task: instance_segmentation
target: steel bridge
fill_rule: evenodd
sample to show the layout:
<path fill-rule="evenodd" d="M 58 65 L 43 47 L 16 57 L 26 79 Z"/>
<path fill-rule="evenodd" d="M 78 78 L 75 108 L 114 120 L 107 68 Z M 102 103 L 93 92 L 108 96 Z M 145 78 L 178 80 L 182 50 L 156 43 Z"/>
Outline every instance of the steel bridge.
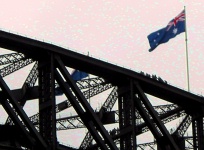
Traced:
<path fill-rule="evenodd" d="M 140 73 L 105 62 L 94 58 L 77 53 L 61 47 L 11 33 L 0 31 L 0 47 L 13 52 L 6 54 L 0 56 L 0 65 L 2 66 L 0 70 L 0 101 L 2 106 L 8 115 L 6 122 L 0 126 L 0 149 L 24 149 L 37 150 L 41 149 L 50 150 L 98 149 L 107 150 L 109 149 L 114 150 L 118 149 L 123 150 L 186 150 L 190 149 L 197 150 L 204 150 L 204 128 L 203 124 L 204 110 L 204 97 L 191 93 L 168 84 L 166 81 L 158 77 L 140 72 Z M 78 148 L 62 145 L 58 140 L 57 135 L 57 131 L 62 130 L 71 130 L 85 127 L 88 131 Z M 25 80 L 24 84 L 16 89 L 10 89 L 4 77 L 12 74 L 30 64 L 34 64 Z M 100 94 L 107 90 L 111 91 L 104 102 L 99 111 L 95 111 L 89 103 L 89 98 Z M 93 77 L 77 81 L 73 80 L 67 67 L 83 71 L 93 75 Z M 28 116 L 23 108 L 29 100 L 37 100 L 39 112 L 32 116 Z M 138 136 L 148 131 L 151 132 L 155 140 L 148 143 L 137 143 Z M 55 114 L 72 107 L 77 113 L 77 115 L 57 118 Z M 170 103 L 165 105 L 152 106 L 148 94 Z M 164 125 L 178 118 L 182 118 L 176 130 L 172 132 Z M 117 124 L 118 128 L 108 131 L 104 126 L 108 124 Z M 67 98 L 63 101 L 57 104 L 56 97 L 58 94 L 62 94 Z M 187 137 L 186 132 L 190 127 L 193 133 Z M 25 74 L 19 74 L 14 77 L 18 78 Z M 118 109 L 113 109 L 115 105 Z"/>

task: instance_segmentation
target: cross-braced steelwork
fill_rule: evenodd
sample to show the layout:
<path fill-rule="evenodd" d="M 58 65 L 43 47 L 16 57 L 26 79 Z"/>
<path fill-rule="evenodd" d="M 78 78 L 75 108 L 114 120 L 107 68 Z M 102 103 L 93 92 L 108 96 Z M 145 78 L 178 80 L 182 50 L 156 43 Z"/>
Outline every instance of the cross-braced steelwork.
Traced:
<path fill-rule="evenodd" d="M 23 149 L 36 150 L 40 149 L 51 150 L 65 150 L 88 149 L 117 150 L 115 149 L 128 150 L 144 150 L 148 149 L 155 150 L 204 150 L 204 129 L 203 125 L 204 109 L 204 97 L 197 95 L 191 93 L 170 85 L 166 81 L 159 77 L 141 72 L 137 72 L 124 68 L 87 56 L 50 44 L 13 34 L 4 31 L 0 31 L 0 46 L 4 52 L 0 56 L 0 101 L 3 109 L 7 112 L 8 116 L 4 124 L 0 125 L 1 136 L 0 137 L 0 149 Z M 62 132 L 65 130 L 71 130 L 67 134 L 85 127 L 87 134 L 80 132 L 81 138 L 78 145 L 73 144 L 77 137 L 66 139 L 70 145 L 65 145 L 60 142 L 58 132 Z M 89 74 L 90 76 L 75 80 L 70 72 L 74 69 L 79 70 Z M 29 116 L 27 111 L 23 109 L 28 105 L 30 100 L 36 102 L 35 108 L 36 112 Z M 11 85 L 16 83 L 4 78 L 14 74 L 16 80 L 24 80 L 23 85 L 15 85 L 15 90 Z M 146 142 L 141 142 L 140 137 L 148 131 L 150 138 L 146 138 Z M 153 105 L 158 100 L 166 101 L 169 104 Z M 19 72 L 25 68 L 29 69 L 29 73 Z M 101 105 L 97 106 L 96 101 Z"/>

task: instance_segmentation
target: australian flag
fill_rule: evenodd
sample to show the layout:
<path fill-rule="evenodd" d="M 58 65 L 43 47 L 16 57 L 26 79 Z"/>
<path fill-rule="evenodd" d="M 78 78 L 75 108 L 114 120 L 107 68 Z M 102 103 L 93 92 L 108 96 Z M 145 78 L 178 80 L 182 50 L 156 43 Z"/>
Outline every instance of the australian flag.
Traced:
<path fill-rule="evenodd" d="M 73 79 L 73 80 L 77 81 L 82 79 L 88 76 L 89 75 L 85 72 L 83 72 L 78 70 L 74 70 L 72 74 L 71 75 Z"/>
<path fill-rule="evenodd" d="M 78 81 L 88 76 L 89 75 L 85 72 L 80 71 L 78 70 L 74 70 L 71 75 L 72 79 L 76 81 Z M 62 95 L 63 93 L 62 89 L 58 86 L 56 86 L 55 89 L 55 95 L 58 96 Z"/>
<path fill-rule="evenodd" d="M 183 10 L 180 14 L 170 21 L 166 27 L 159 30 L 150 34 L 147 38 L 148 38 L 150 46 L 149 52 L 153 51 L 158 45 L 164 43 L 168 42 L 171 38 L 173 38 L 177 35 L 183 32 L 185 32 L 185 11 Z"/>

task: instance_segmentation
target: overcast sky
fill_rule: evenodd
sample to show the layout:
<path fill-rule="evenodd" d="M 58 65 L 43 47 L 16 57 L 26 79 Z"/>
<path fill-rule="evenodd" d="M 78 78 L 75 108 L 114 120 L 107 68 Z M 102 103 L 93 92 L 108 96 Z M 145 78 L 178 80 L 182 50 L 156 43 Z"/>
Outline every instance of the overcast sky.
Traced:
<path fill-rule="evenodd" d="M 0 10 L 0 28 L 39 39 L 43 39 L 50 42 L 67 47 L 80 53 L 89 54 L 94 57 L 137 71 L 142 71 L 151 74 L 155 74 L 168 81 L 168 83 L 183 89 L 187 89 L 186 68 L 185 37 L 183 33 L 166 43 L 159 46 L 152 52 L 148 52 L 149 46 L 147 35 L 166 26 L 170 20 L 176 16 L 183 10 L 185 4 L 187 15 L 187 26 L 190 76 L 190 85 L 191 91 L 200 94 L 204 91 L 204 35 L 204 22 L 203 18 L 204 10 L 204 0 L 198 0 L 186 2 L 180 0 L 173 0 L 169 1 L 159 0 L 139 0 L 141 1 L 131 0 L 102 0 L 98 1 L 90 0 L 37 0 L 33 1 L 29 0 L 20 0 L 16 1 L 10 0 L 1 0 Z"/>
<path fill-rule="evenodd" d="M 116 0 L 109 1 L 103 0 L 96 2 L 92 0 L 83 0 L 79 1 L 71 0 L 37 0 L 35 1 L 21 0 L 16 3 L 10 0 L 1 0 L 1 9 L 0 16 L 1 22 L 0 27 L 4 29 L 9 30 L 48 41 L 54 42 L 58 45 L 62 45 L 86 54 L 89 52 L 91 56 L 98 58 L 130 68 L 136 71 L 143 71 L 151 74 L 155 74 L 167 80 L 174 85 L 187 89 L 186 76 L 186 66 L 185 47 L 184 32 L 167 43 L 159 46 L 152 53 L 148 52 L 149 46 L 147 35 L 161 28 L 165 27 L 170 20 L 181 12 L 186 4 L 187 18 L 188 46 L 189 52 L 190 83 L 191 89 L 197 93 L 203 92 L 204 86 L 204 82 L 202 78 L 204 75 L 203 47 L 204 31 L 203 11 L 204 3 L 202 0 L 198 0 L 184 3 L 183 1 L 175 0 L 168 1 L 156 0 L 152 1 L 148 0 L 135 1 L 129 0 L 120 1 Z"/>

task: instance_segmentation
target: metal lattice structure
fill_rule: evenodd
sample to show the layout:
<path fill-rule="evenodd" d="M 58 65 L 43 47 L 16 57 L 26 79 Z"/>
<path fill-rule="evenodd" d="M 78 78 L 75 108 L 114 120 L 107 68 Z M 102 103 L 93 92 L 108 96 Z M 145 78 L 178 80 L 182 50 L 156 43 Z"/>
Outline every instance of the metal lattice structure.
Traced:
<path fill-rule="evenodd" d="M 6 122 L 0 126 L 1 133 L 0 140 L 0 149 L 24 149 L 35 150 L 39 149 L 52 150 L 94 149 L 113 150 L 144 150 L 148 149 L 155 150 L 204 150 L 204 132 L 203 123 L 204 97 L 191 93 L 170 85 L 164 80 L 159 77 L 141 72 L 140 73 L 124 68 L 87 56 L 50 44 L 13 34 L 4 31 L 0 31 L 0 47 L 13 52 L 8 54 L 0 55 L 0 89 L 1 87 L 0 95 L 1 105 L 8 115 Z M 69 146 L 62 145 L 58 140 L 57 131 L 64 130 L 76 130 L 82 128 L 86 128 L 87 132 L 77 149 L 75 145 Z M 23 85 L 15 89 L 11 89 L 4 77 L 14 74 L 17 78 L 26 74 L 17 74 L 18 71 L 29 65 L 33 65 L 26 77 Z M 28 100 L 33 100 L 38 102 L 38 113 L 29 117 L 23 108 Z M 106 91 L 110 92 L 101 105 L 100 109 L 96 110 L 89 104 L 89 100 L 101 95 Z M 94 76 L 77 81 L 73 80 L 69 68 L 80 70 Z M 139 143 L 138 136 L 149 131 L 153 136 L 155 141 L 150 141 L 146 143 Z M 152 96 L 167 102 L 171 104 L 153 106 L 148 95 Z M 76 113 L 75 115 L 57 118 L 57 114 L 72 108 Z M 165 125 L 170 122 L 174 121 L 180 119 L 174 131 Z M 65 96 L 65 99 L 58 103 L 56 102 L 57 96 Z M 116 125 L 109 131 L 105 125 Z M 187 130 L 191 127 L 191 136 L 186 135 Z"/>

